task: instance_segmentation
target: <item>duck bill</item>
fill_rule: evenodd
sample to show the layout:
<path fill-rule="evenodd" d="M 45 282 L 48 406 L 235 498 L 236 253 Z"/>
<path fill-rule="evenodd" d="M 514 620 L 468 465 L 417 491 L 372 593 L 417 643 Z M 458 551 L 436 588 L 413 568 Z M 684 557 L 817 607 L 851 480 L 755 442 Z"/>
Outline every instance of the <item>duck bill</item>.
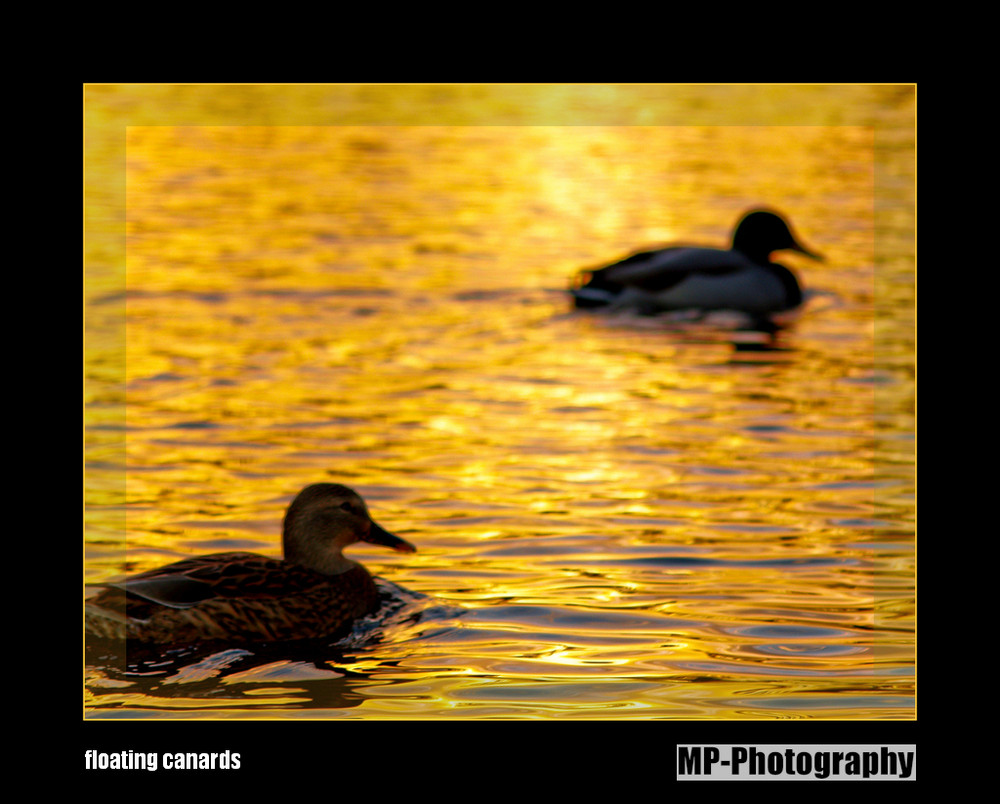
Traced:
<path fill-rule="evenodd" d="M 818 262 L 825 262 L 825 257 L 819 253 L 809 250 L 800 244 L 795 242 L 791 249 L 800 253 Z"/>
<path fill-rule="evenodd" d="M 387 531 L 373 521 L 367 536 L 363 537 L 364 541 L 374 544 L 385 546 L 400 552 L 411 553 L 416 552 L 416 547 L 405 540 Z"/>

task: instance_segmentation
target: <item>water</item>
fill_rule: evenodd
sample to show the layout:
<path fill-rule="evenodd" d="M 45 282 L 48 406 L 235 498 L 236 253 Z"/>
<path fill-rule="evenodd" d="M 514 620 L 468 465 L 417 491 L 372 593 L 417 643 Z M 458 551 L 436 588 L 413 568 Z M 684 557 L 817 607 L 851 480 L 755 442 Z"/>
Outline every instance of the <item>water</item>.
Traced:
<path fill-rule="evenodd" d="M 833 97 L 827 125 L 530 126 L 526 125 L 130 126 L 125 137 L 125 278 L 99 274 L 88 280 L 87 584 L 201 553 L 238 548 L 278 556 L 282 510 L 301 487 L 316 481 L 346 482 L 363 494 L 377 522 L 419 546 L 414 556 L 359 545 L 350 553 L 380 577 L 386 608 L 338 644 L 122 659 L 99 651 L 89 652 L 85 701 L 87 718 L 508 719 L 909 719 L 914 717 L 914 559 L 912 175 L 907 175 L 907 107 L 894 87 L 871 88 L 856 125 L 838 121 Z M 826 255 L 824 265 L 782 255 L 807 287 L 808 303 L 775 334 L 747 331 L 737 316 L 604 316 L 571 311 L 566 289 L 574 272 L 646 245 L 679 238 L 723 245 L 741 211 L 763 203 L 784 211 L 805 243 Z M 357 86 L 330 93 L 357 110 L 377 102 Z M 204 88 L 209 109 L 227 90 Z"/>

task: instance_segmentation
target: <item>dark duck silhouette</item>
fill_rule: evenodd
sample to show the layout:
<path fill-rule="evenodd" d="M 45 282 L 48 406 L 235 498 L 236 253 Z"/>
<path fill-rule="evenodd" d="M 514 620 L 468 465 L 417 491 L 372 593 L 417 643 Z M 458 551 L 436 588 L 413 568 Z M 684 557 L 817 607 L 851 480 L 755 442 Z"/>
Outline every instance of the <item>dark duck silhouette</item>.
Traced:
<path fill-rule="evenodd" d="M 361 540 L 403 552 L 415 552 L 415 546 L 381 528 L 370 516 L 364 500 L 348 486 L 322 482 L 304 488 L 289 505 L 283 521 L 283 560 L 244 552 L 228 552 L 189 558 L 111 584 L 86 603 L 86 631 L 95 636 L 149 643 L 172 644 L 212 641 L 265 642 L 331 637 L 347 631 L 355 620 L 378 609 L 378 591 L 367 569 L 342 555 L 344 548 Z"/>
<path fill-rule="evenodd" d="M 577 308 L 633 309 L 645 314 L 684 309 L 741 311 L 756 316 L 764 316 L 794 308 L 801 304 L 803 296 L 797 277 L 786 267 L 770 260 L 774 251 L 793 250 L 820 262 L 824 258 L 800 244 L 781 215 L 759 208 L 746 213 L 736 225 L 730 250 L 704 247 L 676 246 L 638 252 L 605 267 L 581 271 L 571 292 Z"/>

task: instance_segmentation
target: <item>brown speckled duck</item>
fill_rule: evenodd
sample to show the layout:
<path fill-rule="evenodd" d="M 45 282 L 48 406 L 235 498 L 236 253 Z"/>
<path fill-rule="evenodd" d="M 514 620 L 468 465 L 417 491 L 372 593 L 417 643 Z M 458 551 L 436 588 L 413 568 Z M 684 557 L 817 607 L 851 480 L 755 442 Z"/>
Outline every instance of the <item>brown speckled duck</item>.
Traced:
<path fill-rule="evenodd" d="M 212 554 L 179 561 L 111 585 L 86 602 L 86 630 L 95 636 L 151 643 L 175 644 L 211 641 L 262 642 L 329 637 L 346 631 L 355 620 L 373 612 L 378 606 L 378 593 L 371 575 L 363 566 L 345 557 L 341 551 L 358 540 L 383 545 L 402 552 L 415 552 L 415 546 L 383 529 L 372 520 L 363 499 L 351 489 L 340 484 L 320 483 L 305 487 L 290 504 L 283 522 L 283 560 L 242 552 Z"/>

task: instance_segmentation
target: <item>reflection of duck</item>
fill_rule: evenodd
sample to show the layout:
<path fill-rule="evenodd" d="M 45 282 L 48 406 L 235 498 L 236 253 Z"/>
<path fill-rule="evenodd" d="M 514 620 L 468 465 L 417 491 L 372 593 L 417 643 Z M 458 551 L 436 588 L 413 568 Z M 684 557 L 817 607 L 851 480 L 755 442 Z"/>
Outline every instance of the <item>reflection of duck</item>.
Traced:
<path fill-rule="evenodd" d="M 787 223 L 777 214 L 764 210 L 755 210 L 744 215 L 735 229 L 731 250 L 678 246 L 640 252 L 605 267 L 581 273 L 577 287 L 572 290 L 576 308 L 636 309 L 644 313 L 681 309 L 736 310 L 759 316 L 790 309 L 802 303 L 802 293 L 795 275 L 784 266 L 770 261 L 771 252 L 790 249 L 820 261 L 822 257 L 804 248 L 793 236 Z"/>
<path fill-rule="evenodd" d="M 377 609 L 379 593 L 367 569 L 342 555 L 343 548 L 361 540 L 406 552 L 414 552 L 416 547 L 382 528 L 371 519 L 364 501 L 356 492 L 340 484 L 320 483 L 304 488 L 290 504 L 283 521 L 283 560 L 239 552 L 207 555 L 179 561 L 111 585 L 86 603 L 86 628 L 89 633 L 104 637 L 173 644 L 218 640 L 262 642 L 326 637 L 345 630 L 356 619 Z"/>

